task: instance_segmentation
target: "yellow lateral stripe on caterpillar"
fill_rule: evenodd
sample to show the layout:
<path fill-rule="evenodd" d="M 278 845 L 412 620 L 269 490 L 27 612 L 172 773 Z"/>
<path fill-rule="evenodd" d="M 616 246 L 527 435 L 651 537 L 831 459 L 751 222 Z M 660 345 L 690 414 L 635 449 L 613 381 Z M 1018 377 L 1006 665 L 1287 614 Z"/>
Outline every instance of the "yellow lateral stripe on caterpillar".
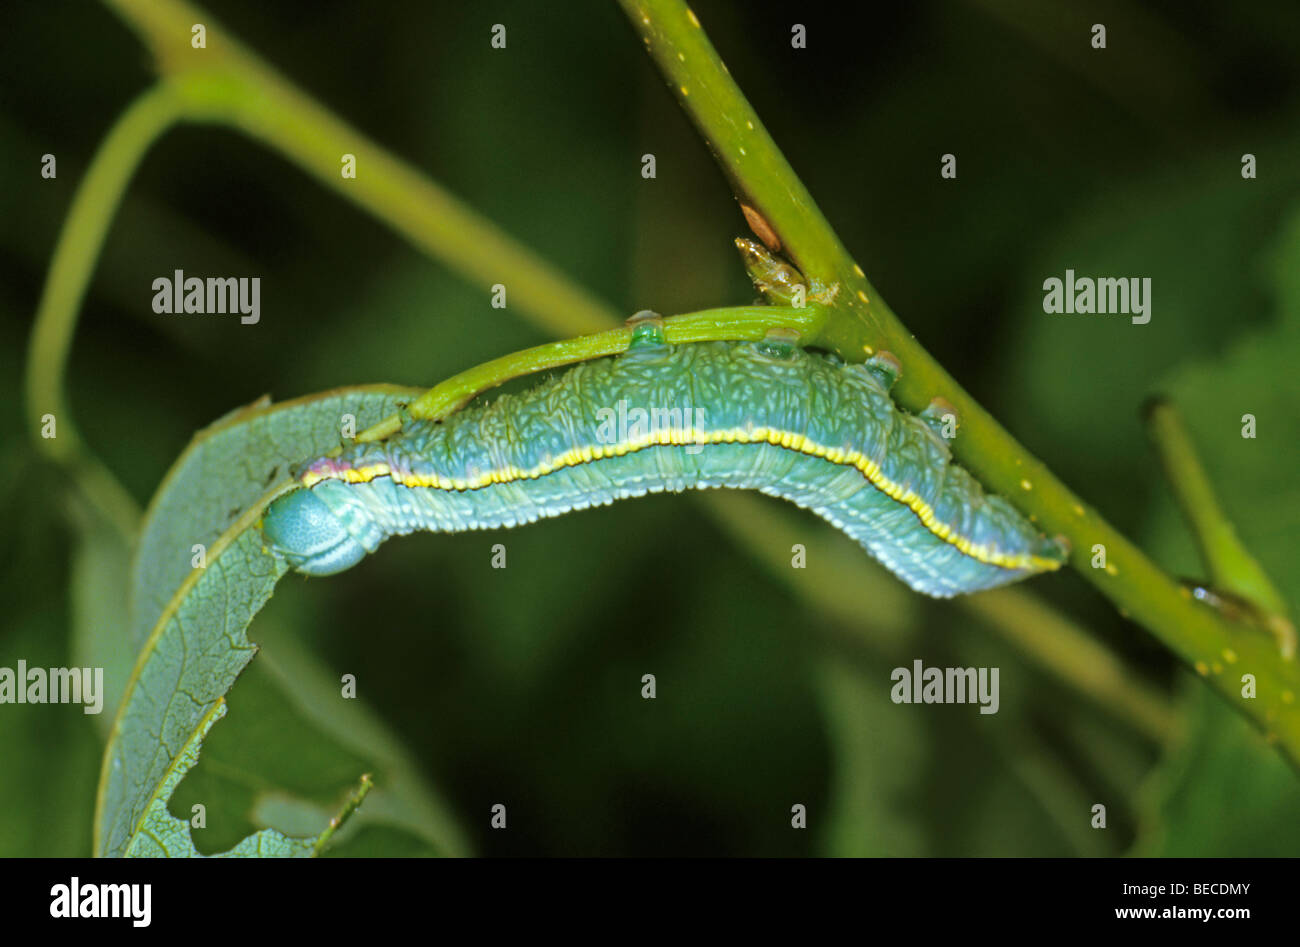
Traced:
<path fill-rule="evenodd" d="M 329 478 L 352 483 L 365 483 L 386 475 L 404 486 L 461 492 L 525 480 L 535 480 L 562 469 L 575 467 L 611 456 L 621 456 L 657 446 L 682 446 L 727 443 L 755 444 L 766 443 L 857 469 L 871 485 L 911 509 L 928 531 L 977 561 L 1009 569 L 1053 570 L 1060 567 L 1060 561 L 1024 553 L 1008 555 L 985 545 L 974 544 L 967 537 L 953 535 L 950 525 L 937 521 L 933 508 L 917 495 L 886 477 L 877 464 L 858 451 L 848 451 L 815 443 L 802 434 L 760 426 L 749 430 L 739 427 L 702 433 L 692 429 L 662 428 L 636 440 L 613 445 L 576 448 L 527 470 L 512 467 L 490 470 L 472 479 L 445 478 L 429 475 L 395 475 L 387 463 L 372 463 L 365 466 L 321 473 L 313 471 L 304 474 L 301 481 L 306 488 Z"/>

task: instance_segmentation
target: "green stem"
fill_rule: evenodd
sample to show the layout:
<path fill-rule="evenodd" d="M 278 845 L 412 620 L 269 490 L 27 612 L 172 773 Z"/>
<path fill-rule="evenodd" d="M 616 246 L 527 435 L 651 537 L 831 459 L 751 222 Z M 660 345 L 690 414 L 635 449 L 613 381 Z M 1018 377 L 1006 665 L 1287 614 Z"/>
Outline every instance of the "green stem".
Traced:
<path fill-rule="evenodd" d="M 373 777 L 369 774 L 364 774 L 361 778 L 358 788 L 352 792 L 339 812 L 331 820 L 328 826 L 319 836 L 313 846 L 313 854 L 319 856 L 326 848 L 334 835 L 354 814 L 373 787 Z"/>
<path fill-rule="evenodd" d="M 899 359 L 905 371 L 892 393 L 902 405 L 919 412 L 936 396 L 942 396 L 958 410 L 962 433 L 953 443 L 954 454 L 989 489 L 1006 497 L 1048 533 L 1063 536 L 1072 546 L 1071 564 L 1119 608 L 1120 613 L 1143 625 L 1277 743 L 1291 763 L 1300 768 L 1300 666 L 1257 632 L 1194 600 L 1188 591 L 1078 497 L 1008 433 L 925 350 L 878 295 L 837 238 L 747 103 L 684 0 L 619 0 L 634 27 L 733 184 L 740 200 L 755 207 L 809 280 L 826 286 L 832 301 L 824 331 L 816 341 L 850 361 L 887 349 Z M 1241 674 L 1255 674 L 1258 696 L 1248 700 L 1241 695 Z M 1105 547 L 1106 568 L 1093 568 L 1096 547 Z"/>
<path fill-rule="evenodd" d="M 659 2 L 655 0 L 618 0 L 698 131 L 726 174 L 756 233 L 771 243 L 762 226 L 775 236 L 791 260 L 810 280 L 833 284 L 837 262 L 847 256 L 834 232 L 743 94 L 730 76 L 695 15 L 684 2 Z M 754 214 L 763 222 L 754 227 Z"/>
<path fill-rule="evenodd" d="M 618 354 L 626 350 L 632 339 L 634 329 L 625 326 L 577 338 L 544 344 L 494 359 L 458 374 L 432 388 L 408 407 L 405 414 L 414 419 L 440 419 L 458 409 L 480 394 L 515 378 L 584 361 Z M 789 328 L 802 333 L 813 330 L 820 320 L 820 307 L 755 306 L 722 308 L 674 316 L 662 321 L 665 341 L 675 344 L 719 340 L 760 340 L 771 330 Z M 383 439 L 401 429 L 401 417 L 395 414 L 357 435 L 361 442 Z"/>
<path fill-rule="evenodd" d="M 138 97 L 114 124 L 77 189 L 55 247 L 29 343 L 27 385 L 28 419 L 39 444 L 55 459 L 66 460 L 76 455 L 82 443 L 65 405 L 64 382 L 67 358 L 80 307 L 111 223 L 128 184 L 148 148 L 181 116 L 183 105 L 173 84 L 163 81 Z M 53 414 L 58 422 L 58 437 L 40 438 L 42 414 Z"/>
<path fill-rule="evenodd" d="M 78 315 L 110 226 L 128 184 L 147 150 L 183 114 L 184 104 L 175 84 L 164 80 L 137 98 L 115 123 L 95 155 L 75 195 L 57 241 L 34 322 L 27 359 L 26 410 L 35 441 L 49 457 L 67 466 L 92 502 L 128 535 L 133 533 L 140 513 L 134 500 L 98 460 L 89 455 L 66 402 L 65 385 L 66 366 Z M 43 437 L 42 431 L 47 414 L 55 420 L 56 437 Z"/>
<path fill-rule="evenodd" d="M 1265 629 L 1276 638 L 1283 656 L 1294 657 L 1297 649 L 1297 631 L 1287 616 L 1287 604 L 1262 567 L 1240 541 L 1232 524 L 1220 506 L 1208 476 L 1200 462 L 1180 414 L 1170 402 L 1157 398 L 1148 402 L 1144 410 L 1148 431 L 1179 505 L 1195 536 L 1214 591 L 1235 596 L 1247 603 Z"/>

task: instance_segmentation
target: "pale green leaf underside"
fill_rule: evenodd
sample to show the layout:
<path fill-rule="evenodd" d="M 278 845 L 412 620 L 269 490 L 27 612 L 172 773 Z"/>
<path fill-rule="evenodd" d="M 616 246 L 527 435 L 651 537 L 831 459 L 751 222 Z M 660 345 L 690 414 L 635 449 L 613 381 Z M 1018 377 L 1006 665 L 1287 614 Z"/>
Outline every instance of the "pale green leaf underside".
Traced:
<path fill-rule="evenodd" d="M 276 481 L 284 479 L 291 463 L 338 446 L 342 415 L 354 414 L 358 432 L 393 411 L 395 402 L 415 399 L 423 390 L 387 385 L 374 385 L 338 390 L 271 406 L 264 401 L 240 408 L 199 432 L 165 477 L 148 509 L 132 567 L 132 646 L 136 651 L 143 645 L 172 596 L 191 570 L 192 547 L 196 544 L 210 545 Z"/>
<path fill-rule="evenodd" d="M 135 567 L 136 617 L 155 612 L 161 617 L 145 645 L 111 735 L 101 779 L 95 854 L 193 854 L 188 824 L 169 815 L 166 804 L 184 772 L 195 763 L 203 736 L 219 716 L 223 698 L 257 650 L 245 633 L 253 617 L 263 606 L 287 567 L 264 552 L 254 515 L 235 526 L 243 531 L 222 536 L 232 521 L 266 492 L 270 470 L 282 474 L 286 463 L 323 453 L 338 445 L 342 414 L 353 414 L 358 431 L 392 412 L 413 395 L 413 389 L 379 386 L 332 392 L 277 407 L 257 406 L 237 412 L 200 434 L 171 471 L 151 508 Z M 232 854 L 294 854 L 279 851 L 273 835 L 261 832 L 247 838 Z M 190 549 L 197 542 L 209 547 L 206 569 L 190 570 Z"/>

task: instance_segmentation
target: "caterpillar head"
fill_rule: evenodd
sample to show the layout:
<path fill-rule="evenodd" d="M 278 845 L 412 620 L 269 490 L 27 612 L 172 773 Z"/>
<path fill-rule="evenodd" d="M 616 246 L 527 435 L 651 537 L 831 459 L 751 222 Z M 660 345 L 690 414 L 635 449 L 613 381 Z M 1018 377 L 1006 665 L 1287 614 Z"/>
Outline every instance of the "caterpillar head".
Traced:
<path fill-rule="evenodd" d="M 311 489 L 300 489 L 277 499 L 270 504 L 262 521 L 261 527 L 269 550 L 275 555 L 288 561 L 293 569 L 310 576 L 326 576 L 348 569 L 367 555 L 366 548 L 350 534 L 343 523 L 320 497 L 316 496 Z"/>

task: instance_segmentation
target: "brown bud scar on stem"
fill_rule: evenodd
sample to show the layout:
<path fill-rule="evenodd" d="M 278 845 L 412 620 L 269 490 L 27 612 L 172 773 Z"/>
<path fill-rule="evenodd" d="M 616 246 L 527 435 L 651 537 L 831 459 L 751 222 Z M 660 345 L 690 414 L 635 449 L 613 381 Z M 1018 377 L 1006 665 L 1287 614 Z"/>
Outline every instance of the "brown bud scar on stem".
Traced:
<path fill-rule="evenodd" d="M 763 216 L 747 204 L 741 203 L 740 207 L 748 225 L 752 231 L 771 252 L 778 252 L 781 248 L 781 241 Z"/>
<path fill-rule="evenodd" d="M 955 417 L 959 417 L 958 411 L 952 403 L 939 395 L 931 399 L 928 407 L 936 416 L 940 417 L 945 414 L 951 414 Z"/>

